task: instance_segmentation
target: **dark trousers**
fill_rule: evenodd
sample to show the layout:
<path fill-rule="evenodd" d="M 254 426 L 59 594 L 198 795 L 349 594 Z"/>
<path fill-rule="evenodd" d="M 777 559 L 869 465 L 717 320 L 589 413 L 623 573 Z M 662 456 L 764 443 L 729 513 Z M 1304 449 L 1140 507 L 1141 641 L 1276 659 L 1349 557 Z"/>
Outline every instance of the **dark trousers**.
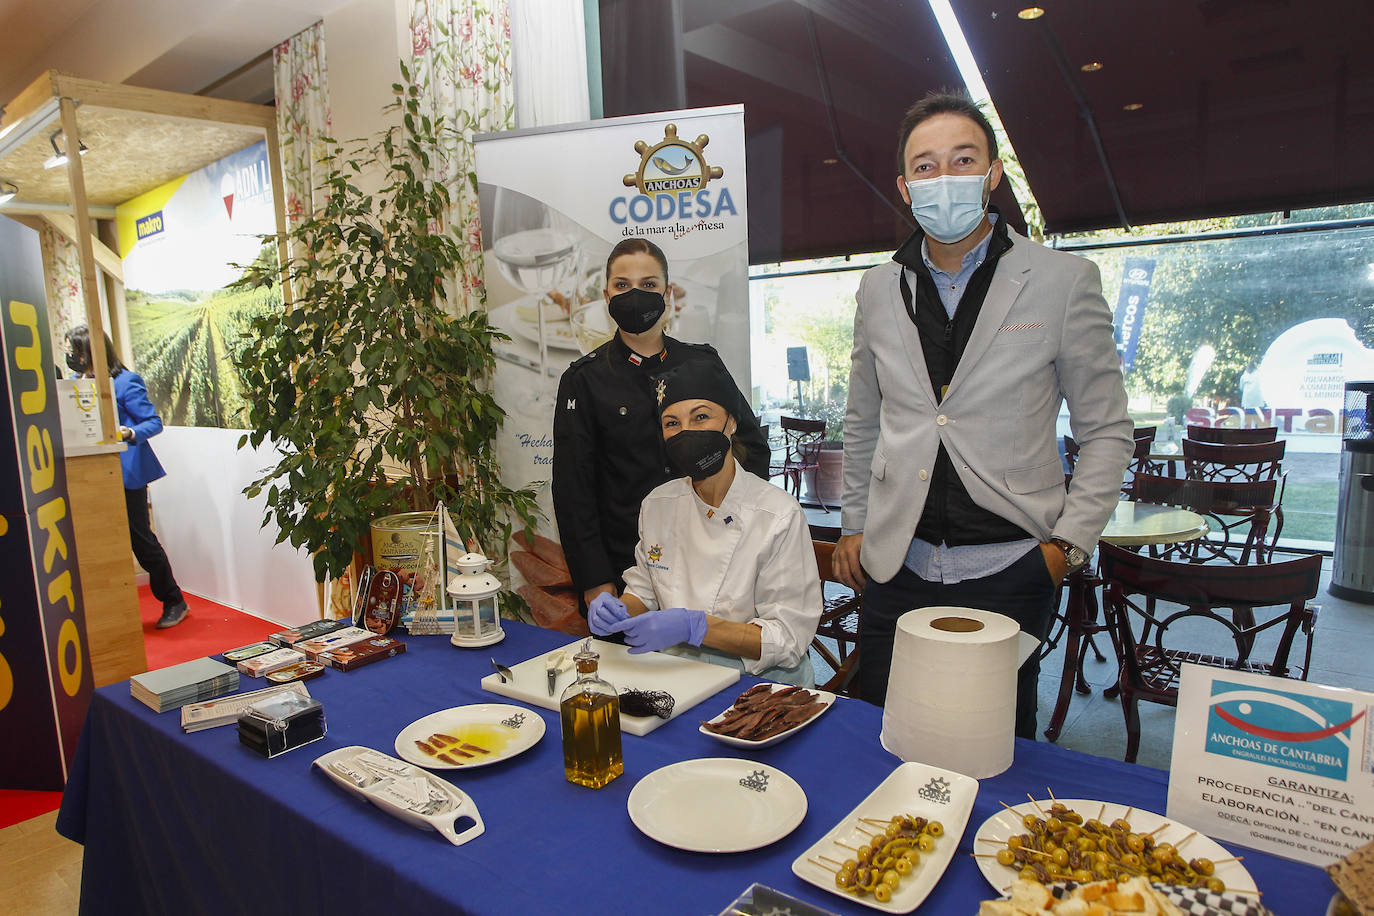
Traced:
<path fill-rule="evenodd" d="M 924 580 L 904 566 L 888 583 L 869 581 L 864 591 L 859 635 L 860 659 L 859 671 L 861 698 L 880 706 L 885 704 L 896 622 L 909 610 L 933 606 L 967 607 L 1001 613 L 1017 621 L 1023 631 L 1044 642 L 1052 618 L 1059 583 L 1053 582 L 1038 544 L 1010 567 L 994 575 L 947 585 Z M 1036 731 L 1037 694 L 1039 667 L 1038 652 L 1033 654 L 1019 670 L 1017 688 L 1016 736 L 1035 739 Z"/>
<path fill-rule="evenodd" d="M 165 609 L 175 606 L 184 599 L 175 579 L 170 563 L 159 541 L 151 529 L 147 501 L 147 486 L 136 489 L 125 489 L 128 521 L 131 543 L 134 554 L 141 567 L 149 574 L 149 582 L 152 593 L 163 605 Z"/>

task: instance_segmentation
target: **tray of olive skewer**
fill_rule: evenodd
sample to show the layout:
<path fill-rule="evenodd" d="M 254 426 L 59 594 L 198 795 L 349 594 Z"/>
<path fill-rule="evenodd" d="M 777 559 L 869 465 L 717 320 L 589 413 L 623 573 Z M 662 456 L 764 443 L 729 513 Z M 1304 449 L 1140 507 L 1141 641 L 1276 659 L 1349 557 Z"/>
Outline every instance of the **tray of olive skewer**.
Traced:
<path fill-rule="evenodd" d="M 792 872 L 806 882 L 875 909 L 893 913 L 909 913 L 922 903 L 942 876 L 962 836 L 978 790 L 978 782 L 968 776 L 914 762 L 902 763 L 843 819 L 792 862 Z"/>
<path fill-rule="evenodd" d="M 1240 861 L 1210 838 L 1160 814 L 1116 804 L 1084 799 L 1054 799 L 1038 801 L 1028 796 L 1028 802 L 1013 806 L 1003 803 L 1004 810 L 988 818 L 976 831 L 974 846 L 978 866 L 993 888 L 1004 893 L 1017 878 L 1047 884 L 1093 882 L 1141 876 L 1152 883 L 1204 889 L 1214 893 L 1257 894 L 1256 883 Z"/>

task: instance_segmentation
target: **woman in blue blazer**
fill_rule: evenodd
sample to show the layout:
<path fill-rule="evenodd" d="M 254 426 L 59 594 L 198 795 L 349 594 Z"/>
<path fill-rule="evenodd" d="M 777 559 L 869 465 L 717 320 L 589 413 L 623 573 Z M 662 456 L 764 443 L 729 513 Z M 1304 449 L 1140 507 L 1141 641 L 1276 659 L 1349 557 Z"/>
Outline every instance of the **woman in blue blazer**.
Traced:
<path fill-rule="evenodd" d="M 162 421 L 148 397 L 145 383 L 140 376 L 122 365 L 107 334 L 104 338 L 107 363 L 112 380 L 119 421 L 118 433 L 128 446 L 121 456 L 129 530 L 134 555 L 142 568 L 148 572 L 151 592 L 163 605 L 163 613 L 157 624 L 157 628 L 169 628 L 179 623 L 188 615 L 188 607 L 176 582 L 167 556 L 150 525 L 147 498 L 147 484 L 166 475 L 147 440 L 162 431 Z M 88 327 L 82 324 L 67 333 L 67 365 L 79 375 L 89 376 L 93 374 Z"/>

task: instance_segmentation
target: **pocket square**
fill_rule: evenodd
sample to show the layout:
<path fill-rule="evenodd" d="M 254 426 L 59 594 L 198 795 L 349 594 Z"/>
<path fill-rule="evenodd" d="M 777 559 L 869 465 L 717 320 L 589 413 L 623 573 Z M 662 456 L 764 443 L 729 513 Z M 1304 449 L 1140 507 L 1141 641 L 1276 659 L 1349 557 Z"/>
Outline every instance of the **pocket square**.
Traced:
<path fill-rule="evenodd" d="M 1018 324 L 1004 325 L 998 328 L 997 333 L 1029 331 L 1043 328 L 1045 326 L 1043 322 L 1027 322 Z"/>

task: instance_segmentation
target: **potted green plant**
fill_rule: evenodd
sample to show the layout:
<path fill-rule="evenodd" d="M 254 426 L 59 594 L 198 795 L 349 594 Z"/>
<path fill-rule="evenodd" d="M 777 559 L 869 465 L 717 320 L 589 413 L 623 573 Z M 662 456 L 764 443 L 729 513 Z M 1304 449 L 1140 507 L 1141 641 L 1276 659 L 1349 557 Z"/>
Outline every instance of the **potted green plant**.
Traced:
<path fill-rule="evenodd" d="M 534 524 L 534 490 L 503 485 L 492 447 L 505 413 L 491 396 L 492 342 L 506 337 L 490 325 L 481 303 L 454 295 L 456 273 L 472 254 L 446 223 L 450 190 L 432 175 L 449 125 L 421 114 L 418 89 L 403 65 L 404 83 L 394 84 L 388 127 L 373 138 L 344 145 L 330 139 L 323 162 L 324 208 L 286 233 L 294 253 L 280 272 L 273 255 L 279 236 L 268 236 L 263 256 L 246 269 L 239 284 L 254 287 L 289 281 L 295 300 L 288 308 L 255 319 L 236 352 L 235 362 L 248 402 L 248 428 L 238 447 L 272 441 L 282 450 L 280 460 L 243 491 L 250 497 L 266 494 L 265 519 L 280 527 L 278 539 L 312 552 L 316 577 L 341 574 L 365 540 L 372 520 L 393 512 L 431 510 L 443 500 L 460 534 L 503 560 L 513 527 Z M 509 589 L 502 596 L 504 611 L 518 612 L 524 602 Z M 380 178 L 379 191 L 367 194 L 359 186 Z"/>

